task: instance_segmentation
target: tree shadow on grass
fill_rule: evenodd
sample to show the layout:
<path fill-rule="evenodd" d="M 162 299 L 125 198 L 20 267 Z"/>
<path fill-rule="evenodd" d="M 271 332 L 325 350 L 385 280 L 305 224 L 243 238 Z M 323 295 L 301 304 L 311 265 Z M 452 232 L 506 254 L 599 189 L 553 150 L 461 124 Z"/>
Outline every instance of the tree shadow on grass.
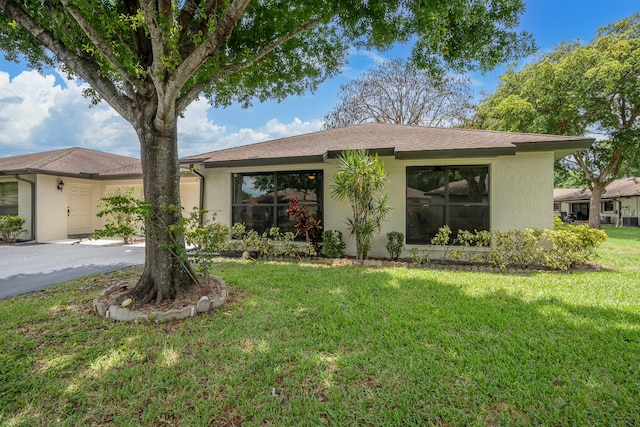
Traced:
<path fill-rule="evenodd" d="M 640 376 L 640 316 L 628 310 L 574 304 L 553 296 L 529 301 L 514 295 L 508 287 L 475 296 L 452 275 L 442 278 L 437 272 L 400 274 L 391 271 L 348 268 L 283 267 L 257 264 L 243 267 L 231 266 L 220 273 L 243 297 L 221 311 L 185 322 L 155 325 L 113 324 L 84 312 L 57 312 L 46 306 L 37 321 L 2 334 L 3 355 L 0 420 L 16 424 L 46 424 L 60 419 L 66 423 L 156 425 L 161 423 L 192 425 L 274 424 L 455 425 L 541 425 L 631 425 L 640 422 L 638 407 Z M 486 280 L 499 280 L 499 276 L 485 275 Z"/>

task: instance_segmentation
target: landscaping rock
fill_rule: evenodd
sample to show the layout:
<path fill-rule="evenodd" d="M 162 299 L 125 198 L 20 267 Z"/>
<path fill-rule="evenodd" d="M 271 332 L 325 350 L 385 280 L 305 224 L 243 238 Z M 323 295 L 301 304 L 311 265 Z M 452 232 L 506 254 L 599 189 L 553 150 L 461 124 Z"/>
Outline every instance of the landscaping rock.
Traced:
<path fill-rule="evenodd" d="M 228 296 L 228 291 L 224 288 L 221 292 L 221 296 L 222 297 L 211 300 L 211 309 L 216 308 L 224 304 L 225 303 Z"/>
<path fill-rule="evenodd" d="M 211 302 L 207 296 L 202 296 L 199 300 L 196 307 L 196 311 L 199 313 L 203 313 L 208 312 L 211 308 Z"/>
<path fill-rule="evenodd" d="M 195 316 L 196 310 L 194 306 L 188 306 L 181 309 L 175 309 L 169 310 L 165 312 L 154 312 L 150 315 L 150 319 L 155 321 L 156 323 L 170 321 L 175 320 L 179 320 Z"/>
<path fill-rule="evenodd" d="M 94 309 L 97 314 L 97 315 L 101 316 L 101 317 L 106 315 L 106 309 L 105 304 L 98 301 L 98 299 L 94 299 L 93 302 Z"/>
<path fill-rule="evenodd" d="M 114 305 L 110 305 L 106 316 L 114 320 L 123 321 L 145 321 L 150 320 L 148 316 L 140 312 L 131 310 Z"/>
<path fill-rule="evenodd" d="M 124 300 L 121 305 L 123 307 L 127 307 L 133 303 L 133 300 L 130 298 L 128 298 Z"/>

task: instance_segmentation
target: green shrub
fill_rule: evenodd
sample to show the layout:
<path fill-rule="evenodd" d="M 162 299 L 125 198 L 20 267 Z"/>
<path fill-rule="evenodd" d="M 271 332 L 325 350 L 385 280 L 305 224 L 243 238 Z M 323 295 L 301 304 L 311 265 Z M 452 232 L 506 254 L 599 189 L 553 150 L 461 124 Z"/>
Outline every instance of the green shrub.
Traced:
<path fill-rule="evenodd" d="M 414 247 L 409 252 L 409 256 L 410 258 L 412 263 L 415 264 L 419 265 L 426 262 L 429 262 L 429 259 L 425 252 L 420 250 L 419 249 Z"/>
<path fill-rule="evenodd" d="M 134 187 L 127 188 L 117 188 L 112 192 L 105 194 L 98 205 L 99 212 L 97 214 L 98 217 L 106 217 L 106 221 L 104 227 L 93 232 L 91 238 L 96 239 L 106 237 L 118 237 L 122 239 L 125 244 L 132 243 L 134 235 L 143 234 L 143 224 L 146 217 L 150 211 L 150 205 L 143 200 L 134 196 Z"/>
<path fill-rule="evenodd" d="M 215 213 L 211 213 L 211 220 L 205 219 L 209 212 L 205 210 L 195 210 L 183 219 L 183 233 L 186 243 L 193 248 L 192 253 L 192 260 L 195 266 L 205 277 L 209 276 L 215 254 L 228 250 L 231 234 L 231 230 L 228 226 L 213 222 L 215 219 Z"/>
<path fill-rule="evenodd" d="M 401 254 L 404 247 L 404 234 L 401 232 L 388 232 L 387 235 L 387 241 L 386 248 L 388 252 L 391 259 L 397 260 Z"/>
<path fill-rule="evenodd" d="M 595 257 L 598 246 L 607 239 L 606 233 L 604 231 L 590 227 L 587 225 L 580 225 L 576 226 L 563 223 L 563 226 L 552 230 L 544 230 L 542 238 L 550 242 L 552 247 L 543 252 L 544 260 L 544 265 L 549 268 L 559 270 L 565 270 L 590 261 Z"/>
<path fill-rule="evenodd" d="M 460 245 L 451 251 L 450 252 L 450 257 L 455 260 L 460 260 L 465 258 L 465 254 L 468 261 L 472 263 L 487 263 L 489 259 L 489 251 L 484 249 L 478 250 L 478 248 L 486 248 L 491 245 L 492 237 L 492 233 L 487 230 L 474 230 L 473 232 L 466 230 L 458 230 L 458 234 L 455 241 Z M 465 249 L 467 248 L 476 248 L 474 249 Z"/>
<path fill-rule="evenodd" d="M 330 258 L 342 258 L 344 255 L 345 244 L 343 240 L 343 236 L 341 231 L 337 230 L 325 230 L 323 233 L 323 242 L 322 251 L 324 255 Z"/>
<path fill-rule="evenodd" d="M 531 229 L 526 230 L 511 230 L 506 232 L 494 231 L 491 249 L 489 256 L 489 264 L 499 268 L 513 267 L 520 268 L 525 268 L 540 264 L 538 254 L 539 233 Z"/>
<path fill-rule="evenodd" d="M 0 236 L 2 240 L 9 244 L 15 243 L 18 235 L 24 231 L 22 228 L 26 221 L 27 220 L 19 216 L 0 216 Z"/>
<path fill-rule="evenodd" d="M 230 248 L 234 250 L 249 251 L 254 251 L 261 256 L 287 256 L 291 257 L 300 256 L 312 256 L 318 254 L 315 250 L 314 246 L 311 242 L 307 242 L 305 246 L 300 246 L 295 240 L 295 235 L 290 232 L 280 232 L 279 227 L 272 227 L 267 231 L 260 234 L 254 230 L 247 230 L 244 224 L 235 224 L 232 228 L 230 234 L 234 240 L 230 244 Z"/>

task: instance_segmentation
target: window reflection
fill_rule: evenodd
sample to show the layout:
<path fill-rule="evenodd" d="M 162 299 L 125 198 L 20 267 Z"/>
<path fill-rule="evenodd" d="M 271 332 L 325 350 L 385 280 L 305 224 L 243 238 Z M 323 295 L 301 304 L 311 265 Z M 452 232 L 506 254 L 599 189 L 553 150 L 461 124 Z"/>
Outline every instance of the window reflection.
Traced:
<path fill-rule="evenodd" d="M 489 170 L 488 166 L 459 166 L 455 167 L 407 167 L 407 210 L 406 233 L 408 243 L 429 244 L 442 225 L 449 225 L 455 237 L 458 230 L 485 230 L 489 228 Z"/>
<path fill-rule="evenodd" d="M 297 198 L 300 205 L 305 205 L 317 220 L 322 218 L 322 171 L 296 171 L 292 172 L 258 173 L 248 174 L 233 174 L 232 215 L 233 223 L 243 223 L 250 229 L 262 233 L 275 226 L 284 231 L 295 232 L 295 224 L 287 211 L 289 207 L 291 198 Z"/>
<path fill-rule="evenodd" d="M 18 215 L 18 182 L 10 182 L 8 183 L 0 183 L 0 215 L 7 215 L 14 216 Z"/>

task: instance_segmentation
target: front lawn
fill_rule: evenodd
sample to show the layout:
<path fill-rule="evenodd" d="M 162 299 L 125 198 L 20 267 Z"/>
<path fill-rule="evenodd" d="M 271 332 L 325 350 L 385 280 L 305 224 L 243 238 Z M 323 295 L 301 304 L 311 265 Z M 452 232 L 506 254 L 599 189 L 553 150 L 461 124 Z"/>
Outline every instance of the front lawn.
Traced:
<path fill-rule="evenodd" d="M 214 268 L 231 288 L 231 301 L 213 314 L 171 324 L 116 324 L 92 314 L 90 302 L 105 285 L 106 276 L 94 276 L 61 285 L 46 291 L 0 301 L 0 425 L 288 425 L 491 425 L 640 425 L 640 229 L 605 229 L 611 238 L 602 245 L 600 263 L 611 266 L 612 270 L 563 274 L 543 273 L 520 275 L 413 269 L 384 269 L 259 262 L 226 262 Z M 136 273 L 129 270 L 107 276 L 112 282 Z"/>

